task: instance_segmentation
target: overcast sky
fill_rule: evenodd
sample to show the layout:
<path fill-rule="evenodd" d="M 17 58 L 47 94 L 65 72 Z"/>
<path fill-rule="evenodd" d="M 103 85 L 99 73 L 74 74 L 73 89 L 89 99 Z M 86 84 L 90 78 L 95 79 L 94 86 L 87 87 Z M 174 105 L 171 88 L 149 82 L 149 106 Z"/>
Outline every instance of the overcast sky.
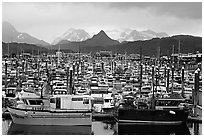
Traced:
<path fill-rule="evenodd" d="M 2 5 L 2 20 L 10 22 L 19 32 L 25 32 L 37 38 L 42 39 L 50 43 L 58 36 L 62 34 L 70 28 L 79 28 L 83 29 L 89 33 L 97 33 L 101 30 L 111 30 L 121 28 L 128 28 L 135 29 L 139 31 L 143 30 L 150 29 L 156 32 L 165 32 L 169 35 L 182 34 L 188 34 L 198 36 L 202 36 L 202 2 L 192 3 L 177 2 L 171 3 L 160 3 L 156 2 L 152 3 L 148 2 L 142 3 L 137 2 L 117 3 L 107 3 L 103 2 L 87 3 L 79 2 L 81 3 L 64 3 L 66 2 L 60 3 L 54 2 L 50 3 L 46 2 L 42 3 L 38 2 L 38 3 L 31 2 L 27 3 L 10 3 L 12 2 L 6 3 L 4 2 Z"/>

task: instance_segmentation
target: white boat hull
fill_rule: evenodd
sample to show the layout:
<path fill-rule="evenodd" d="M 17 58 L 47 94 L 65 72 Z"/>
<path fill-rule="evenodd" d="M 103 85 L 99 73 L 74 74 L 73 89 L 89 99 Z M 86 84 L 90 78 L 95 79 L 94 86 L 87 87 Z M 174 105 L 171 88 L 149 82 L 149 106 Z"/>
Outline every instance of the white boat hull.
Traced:
<path fill-rule="evenodd" d="M 13 121 L 15 124 L 30 125 L 82 125 L 91 126 L 92 124 L 92 115 L 91 111 L 83 110 L 84 111 L 76 110 L 66 110 L 53 111 L 27 110 L 23 109 L 13 108 L 8 107 L 8 110 L 11 116 Z"/>

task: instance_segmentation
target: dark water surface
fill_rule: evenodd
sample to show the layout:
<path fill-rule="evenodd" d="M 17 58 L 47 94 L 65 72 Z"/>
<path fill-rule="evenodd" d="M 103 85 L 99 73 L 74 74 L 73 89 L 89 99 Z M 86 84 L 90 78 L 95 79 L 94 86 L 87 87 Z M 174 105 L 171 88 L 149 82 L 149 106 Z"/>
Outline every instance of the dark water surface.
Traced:
<path fill-rule="evenodd" d="M 19 125 L 15 124 L 10 120 L 2 120 L 2 134 L 5 135 L 201 135 L 202 133 L 202 124 L 194 123 L 189 123 L 178 126 L 156 126 L 132 125 L 124 125 L 120 126 L 115 122 L 110 122 L 94 121 L 91 126 L 35 126 Z"/>

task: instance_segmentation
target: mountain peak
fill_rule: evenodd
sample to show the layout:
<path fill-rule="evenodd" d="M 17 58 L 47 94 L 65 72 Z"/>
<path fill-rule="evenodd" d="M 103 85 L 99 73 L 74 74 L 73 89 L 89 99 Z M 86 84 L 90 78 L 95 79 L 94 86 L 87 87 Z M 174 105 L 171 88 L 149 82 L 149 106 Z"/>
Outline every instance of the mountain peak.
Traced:
<path fill-rule="evenodd" d="M 106 35 L 107 37 L 107 35 L 104 30 L 102 30 L 96 35 Z"/>
<path fill-rule="evenodd" d="M 94 35 L 92 38 L 87 40 L 86 42 L 88 45 L 99 46 L 106 46 L 119 44 L 120 43 L 116 40 L 111 39 L 102 29 L 98 34 Z"/>
<path fill-rule="evenodd" d="M 2 24 L 2 30 L 5 31 L 5 30 L 11 32 L 15 32 L 16 34 L 17 31 L 14 26 L 10 23 L 6 21 L 3 21 Z"/>
<path fill-rule="evenodd" d="M 98 33 L 105 33 L 104 30 L 102 30 Z"/>
<path fill-rule="evenodd" d="M 84 41 L 88 39 L 89 37 L 90 39 L 90 36 L 85 30 L 81 29 L 69 28 L 65 33 L 55 39 L 55 40 L 51 43 L 55 45 L 56 44 L 60 43 L 62 41 L 64 43 L 63 39 L 64 40 L 66 40 L 70 42 L 75 42 Z"/>
<path fill-rule="evenodd" d="M 5 21 L 3 22 L 2 23 L 2 41 L 5 42 L 14 42 L 21 43 L 36 44 L 42 45 L 46 46 L 50 44 L 46 42 L 38 39 L 29 35 L 30 34 L 18 32 L 12 24 L 6 21 Z"/>
<path fill-rule="evenodd" d="M 101 30 L 98 34 L 94 35 L 93 38 L 98 39 L 108 40 L 112 40 L 105 32 L 104 30 Z"/>
<path fill-rule="evenodd" d="M 14 27 L 11 25 L 12 24 L 7 21 L 3 21 L 2 24 L 3 26 L 8 25 L 6 26 L 11 26 Z"/>

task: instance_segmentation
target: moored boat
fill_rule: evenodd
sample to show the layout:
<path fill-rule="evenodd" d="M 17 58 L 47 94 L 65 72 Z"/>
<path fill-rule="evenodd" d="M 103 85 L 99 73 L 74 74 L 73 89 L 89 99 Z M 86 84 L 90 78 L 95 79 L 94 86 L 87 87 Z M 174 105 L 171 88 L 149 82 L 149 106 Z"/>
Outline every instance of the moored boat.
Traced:
<path fill-rule="evenodd" d="M 131 124 L 154 125 L 179 125 L 186 122 L 188 115 L 188 110 L 182 102 L 184 102 L 184 99 L 177 99 L 165 98 L 161 99 L 156 99 L 155 102 L 156 105 L 155 108 L 151 108 L 151 105 L 148 105 L 148 100 L 142 102 L 140 98 L 139 101 L 131 99 L 126 100 L 125 104 L 123 104 L 119 107 L 118 112 L 118 121 L 119 125 L 127 124 Z"/>
<path fill-rule="evenodd" d="M 32 125 L 84 125 L 91 126 L 92 116 L 91 106 L 91 102 L 89 97 L 72 95 L 60 95 L 62 96 L 57 95 L 50 98 L 43 98 L 43 99 L 38 97 L 26 98 L 22 98 L 18 101 L 16 106 L 14 107 L 15 106 L 8 107 L 8 110 L 11 116 L 13 121 L 15 124 Z"/>

